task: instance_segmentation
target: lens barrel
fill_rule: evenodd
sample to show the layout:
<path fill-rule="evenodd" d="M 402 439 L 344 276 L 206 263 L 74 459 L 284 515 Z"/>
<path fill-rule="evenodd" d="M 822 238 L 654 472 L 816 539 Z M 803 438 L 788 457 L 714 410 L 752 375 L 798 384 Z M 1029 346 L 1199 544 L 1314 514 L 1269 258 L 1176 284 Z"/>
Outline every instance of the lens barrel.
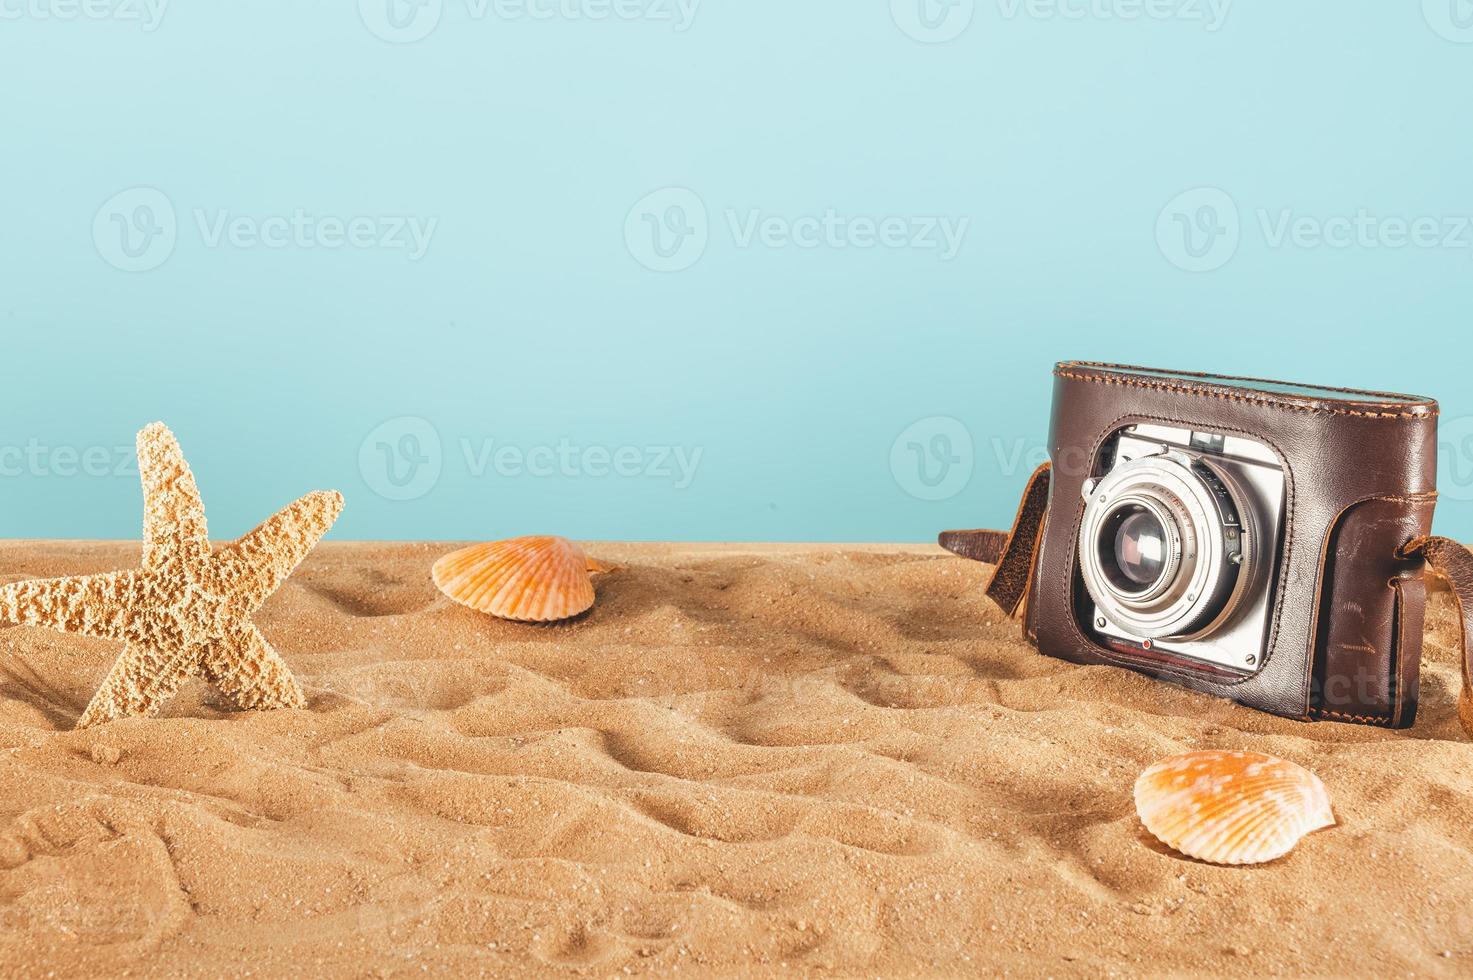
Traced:
<path fill-rule="evenodd" d="M 1120 628 L 1143 639 L 1199 639 L 1211 634 L 1230 619 L 1247 589 L 1256 556 L 1246 494 L 1227 472 L 1213 465 L 1210 458 L 1176 449 L 1124 462 L 1086 488 L 1088 497 L 1079 540 L 1080 569 L 1085 586 L 1101 612 Z"/>

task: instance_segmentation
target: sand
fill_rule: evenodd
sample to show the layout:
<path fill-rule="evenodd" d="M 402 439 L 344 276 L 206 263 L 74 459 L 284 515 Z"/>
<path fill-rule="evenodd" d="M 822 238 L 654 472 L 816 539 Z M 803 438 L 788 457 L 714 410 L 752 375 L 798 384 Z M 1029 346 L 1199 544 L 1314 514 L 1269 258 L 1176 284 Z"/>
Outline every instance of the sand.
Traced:
<path fill-rule="evenodd" d="M 305 686 L 309 709 L 233 714 L 203 682 L 192 681 L 161 716 L 70 730 L 118 651 L 112 643 L 17 627 L 0 635 L 0 975 L 590 975 L 988 975 L 1473 972 L 1473 750 L 1455 720 L 1454 614 L 1446 594 L 1433 596 L 1419 726 L 1409 732 L 1284 721 L 1109 668 L 1075 666 L 1037 655 L 980 592 L 986 569 L 929 547 L 589 545 L 590 553 L 626 566 L 601 581 L 598 606 L 574 624 L 538 628 L 494 621 L 439 597 L 427 569 L 448 544 L 324 544 L 256 617 Z M 1250 748 L 1281 755 L 1315 770 L 1329 787 L 1340 825 L 1307 838 L 1284 860 L 1251 869 L 1218 868 L 1175 856 L 1144 833 L 1133 812 L 1131 784 L 1144 766 L 1173 752 L 1206 747 Z M 0 581 L 136 565 L 137 544 L 29 543 L 0 544 Z"/>

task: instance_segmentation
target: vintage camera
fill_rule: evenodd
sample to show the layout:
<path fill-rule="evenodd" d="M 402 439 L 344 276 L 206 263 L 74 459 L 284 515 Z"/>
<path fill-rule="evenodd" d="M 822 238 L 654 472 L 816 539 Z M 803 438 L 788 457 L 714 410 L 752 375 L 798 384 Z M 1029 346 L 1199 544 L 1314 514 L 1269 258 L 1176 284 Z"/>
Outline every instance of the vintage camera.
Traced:
<path fill-rule="evenodd" d="M 1028 482 L 1012 531 L 945 531 L 940 543 L 959 554 L 996 565 L 986 591 L 1009 614 L 1022 610 L 1023 630 L 1042 653 L 1080 663 L 1120 666 L 1281 715 L 1405 728 L 1416 716 L 1428 566 L 1473 584 L 1473 557 L 1457 544 L 1430 536 L 1436 496 L 1437 402 L 1421 396 L 1071 360 L 1054 366 L 1049 459 Z M 1472 687 L 1460 702 L 1465 722 L 1473 732 Z"/>
<path fill-rule="evenodd" d="M 1284 498 L 1284 472 L 1270 448 L 1250 438 L 1142 422 L 1114 432 L 1099 454 L 1100 475 L 1085 480 L 1081 491 L 1086 502 L 1079 539 L 1079 569 L 1095 610 L 1090 626 L 1104 642 L 1122 650 L 1165 651 L 1242 674 L 1251 672 L 1263 657 Z"/>

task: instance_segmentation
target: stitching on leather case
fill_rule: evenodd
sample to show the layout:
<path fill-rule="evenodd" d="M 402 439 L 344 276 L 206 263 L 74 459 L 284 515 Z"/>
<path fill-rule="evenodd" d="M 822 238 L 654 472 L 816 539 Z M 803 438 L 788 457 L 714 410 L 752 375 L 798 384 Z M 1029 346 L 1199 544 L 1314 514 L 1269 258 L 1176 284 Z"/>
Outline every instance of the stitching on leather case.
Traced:
<path fill-rule="evenodd" d="M 1189 371 L 1166 371 L 1138 366 L 1106 362 L 1066 361 L 1060 363 L 1055 367 L 1079 367 L 1110 371 L 1141 372 L 1210 380 L 1246 382 L 1260 384 L 1292 384 L 1297 387 L 1326 392 L 1379 397 L 1393 400 L 1394 404 L 1413 404 L 1430 405 L 1435 401 L 1424 396 L 1401 393 L 1312 384 L 1293 383 L 1243 376 L 1221 375 Z"/>
<path fill-rule="evenodd" d="M 1157 674 L 1179 677 L 1207 687 L 1233 687 L 1258 679 L 1267 669 L 1276 651 L 1287 588 L 1287 572 L 1293 552 L 1293 535 L 1285 533 L 1277 586 L 1274 617 L 1262 664 L 1254 674 L 1237 680 L 1205 681 L 1192 672 L 1147 661 L 1124 657 L 1088 638 L 1080 628 L 1072 609 L 1073 597 L 1069 597 L 1070 608 L 1065 617 L 1076 637 L 1103 659 L 1116 665 L 1131 669 L 1145 668 Z M 1292 527 L 1296 494 L 1294 477 L 1282 448 L 1262 436 L 1237 427 L 1213 425 L 1212 429 L 1237 433 L 1253 439 L 1267 441 L 1284 466 L 1286 489 L 1285 529 Z M 1087 458 L 1093 463 L 1106 439 L 1129 420 L 1159 422 L 1178 426 L 1195 424 L 1179 419 L 1128 413 L 1118 417 L 1105 428 L 1092 446 Z M 1085 505 L 1081 500 L 1072 518 L 1069 541 L 1077 543 Z M 1077 547 L 1069 549 L 1067 572 L 1071 594 L 1077 569 Z M 1309 711 L 1308 694 L 1308 675 L 1305 677 L 1305 710 Z"/>
<path fill-rule="evenodd" d="M 1407 628 L 1406 623 L 1407 615 L 1406 604 L 1408 600 L 1404 591 L 1404 585 L 1400 579 L 1392 581 L 1391 586 L 1395 596 L 1393 607 L 1393 631 L 1388 683 L 1389 699 L 1391 707 L 1389 722 L 1394 725 L 1399 722 L 1406 709 L 1404 694 L 1402 690 L 1401 676 L 1406 653 L 1405 648 Z"/>
<path fill-rule="evenodd" d="M 1339 712 L 1328 709 L 1318 709 L 1310 713 L 1311 717 L 1321 718 L 1326 717 L 1343 720 L 1388 727 L 1392 724 L 1392 719 L 1379 716 L 1365 715 L 1359 715 Z"/>
<path fill-rule="evenodd" d="M 1055 376 L 1090 383 L 1135 387 L 1252 404 L 1309 414 L 1341 415 L 1370 418 L 1404 418 L 1429 419 L 1438 417 L 1438 410 L 1427 404 L 1417 410 L 1371 411 L 1324 405 L 1307 405 L 1275 398 L 1266 394 L 1250 393 L 1237 393 L 1184 384 L 1115 375 L 1081 374 L 1065 370 L 1067 364 L 1054 369 Z M 1110 370 L 1117 366 L 1070 362 L 1080 367 Z M 1321 389 L 1353 394 L 1362 394 L 1351 389 Z M 1365 392 L 1364 394 L 1381 395 L 1387 393 Z"/>

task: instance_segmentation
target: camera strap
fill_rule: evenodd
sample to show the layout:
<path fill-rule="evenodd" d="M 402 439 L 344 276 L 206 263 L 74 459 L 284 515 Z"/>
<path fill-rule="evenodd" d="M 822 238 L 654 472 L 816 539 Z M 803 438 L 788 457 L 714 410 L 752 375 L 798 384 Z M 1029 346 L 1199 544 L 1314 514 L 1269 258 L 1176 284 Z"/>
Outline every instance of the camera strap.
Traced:
<path fill-rule="evenodd" d="M 1468 658 L 1473 651 L 1473 619 L 1468 614 L 1473 605 L 1473 553 L 1460 543 L 1444 537 L 1425 536 L 1412 540 L 1399 551 L 1401 557 L 1422 559 L 1431 573 L 1445 581 L 1453 594 L 1459 618 L 1460 631 L 1462 686 L 1460 693 L 1458 712 L 1460 721 L 1467 732 L 1473 735 L 1473 676 Z"/>
<path fill-rule="evenodd" d="M 962 557 L 996 566 L 985 592 L 1010 616 L 1016 614 L 1030 587 L 1047 514 L 1051 471 L 1047 462 L 1033 473 L 1025 490 L 1011 531 L 981 530 L 943 531 L 937 540 L 942 547 Z M 1448 583 L 1459 614 L 1462 682 L 1458 714 L 1464 729 L 1473 736 L 1473 664 L 1468 660 L 1473 650 L 1473 555 L 1460 543 L 1444 537 L 1426 536 L 1409 541 L 1400 551 L 1398 557 L 1423 560 L 1428 572 Z"/>
<path fill-rule="evenodd" d="M 1025 490 L 1011 531 L 981 530 L 947 531 L 938 536 L 940 545 L 959 556 L 996 565 L 985 592 L 1009 615 L 1013 615 L 1026 596 L 1031 582 L 1047 513 L 1052 464 L 1044 463 L 1032 475 Z"/>

